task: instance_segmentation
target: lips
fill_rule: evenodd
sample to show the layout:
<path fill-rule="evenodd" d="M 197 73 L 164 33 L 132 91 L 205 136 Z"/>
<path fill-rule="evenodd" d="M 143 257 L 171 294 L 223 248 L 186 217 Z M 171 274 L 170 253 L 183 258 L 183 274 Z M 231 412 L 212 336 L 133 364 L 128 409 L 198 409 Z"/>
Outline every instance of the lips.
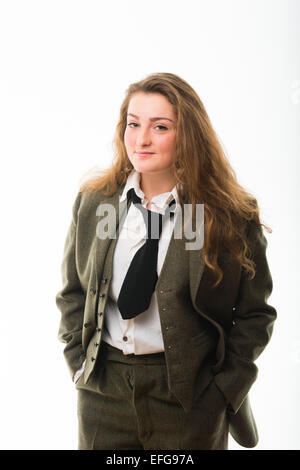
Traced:
<path fill-rule="evenodd" d="M 152 153 L 154 152 L 137 152 L 137 155 L 141 157 L 146 157 L 154 154 Z"/>

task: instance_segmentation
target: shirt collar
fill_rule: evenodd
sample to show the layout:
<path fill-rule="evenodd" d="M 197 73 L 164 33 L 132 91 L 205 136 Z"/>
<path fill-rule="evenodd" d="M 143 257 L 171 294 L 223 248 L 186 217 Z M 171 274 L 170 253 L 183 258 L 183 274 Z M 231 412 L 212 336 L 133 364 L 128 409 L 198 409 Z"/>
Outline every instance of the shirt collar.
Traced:
<path fill-rule="evenodd" d="M 137 196 L 141 198 L 141 204 L 146 206 L 146 199 L 144 194 L 140 187 L 140 173 L 133 169 L 129 175 L 128 175 L 126 183 L 124 189 L 120 198 L 120 202 L 124 201 L 127 197 L 127 192 L 133 187 L 136 192 Z M 178 213 L 179 207 L 179 200 L 177 190 L 175 185 L 171 191 L 160 194 L 153 197 L 152 200 L 153 206 L 159 210 L 165 211 L 165 209 L 174 198 L 176 205 L 173 211 Z"/>

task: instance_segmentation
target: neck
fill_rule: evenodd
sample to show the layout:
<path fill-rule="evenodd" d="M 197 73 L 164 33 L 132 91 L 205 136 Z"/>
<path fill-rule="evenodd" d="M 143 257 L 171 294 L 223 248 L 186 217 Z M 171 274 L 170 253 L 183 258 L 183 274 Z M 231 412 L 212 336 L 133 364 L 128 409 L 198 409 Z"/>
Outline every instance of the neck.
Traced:
<path fill-rule="evenodd" d="M 169 173 L 167 177 L 165 173 L 159 174 L 150 174 L 140 173 L 140 187 L 148 201 L 152 201 L 150 200 L 157 195 L 167 192 L 169 192 L 172 190 L 176 183 L 174 176 Z"/>

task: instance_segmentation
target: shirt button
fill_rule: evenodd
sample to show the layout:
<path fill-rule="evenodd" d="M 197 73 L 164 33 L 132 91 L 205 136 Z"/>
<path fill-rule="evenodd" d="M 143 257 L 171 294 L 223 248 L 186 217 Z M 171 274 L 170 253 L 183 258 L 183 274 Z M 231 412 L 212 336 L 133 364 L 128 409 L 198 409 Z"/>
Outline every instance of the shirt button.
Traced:
<path fill-rule="evenodd" d="M 123 338 L 123 342 L 124 340 L 125 342 L 128 340 L 127 336 L 124 336 Z"/>

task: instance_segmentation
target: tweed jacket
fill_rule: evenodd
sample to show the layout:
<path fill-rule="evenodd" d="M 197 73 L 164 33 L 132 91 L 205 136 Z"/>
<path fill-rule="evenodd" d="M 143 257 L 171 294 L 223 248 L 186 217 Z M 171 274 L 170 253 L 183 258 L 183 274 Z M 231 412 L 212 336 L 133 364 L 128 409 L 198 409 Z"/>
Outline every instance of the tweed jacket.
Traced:
<path fill-rule="evenodd" d="M 258 440 L 257 429 L 250 405 L 248 393 L 257 376 L 258 371 L 255 361 L 269 342 L 277 314 L 275 308 L 267 304 L 273 285 L 266 256 L 267 241 L 261 229 L 252 222 L 247 225 L 245 232 L 256 267 L 256 274 L 252 281 L 248 279 L 240 265 L 231 259 L 221 249 L 218 260 L 223 272 L 223 279 L 217 287 L 213 288 L 214 279 L 204 263 L 203 248 L 195 250 L 184 250 L 186 239 L 177 239 L 172 235 L 164 263 L 155 289 L 159 308 L 168 374 L 169 386 L 187 411 L 192 408 L 194 401 L 206 384 L 210 373 L 229 406 L 230 431 L 235 440 L 245 447 L 254 447 Z M 118 223 L 127 206 L 126 201 L 119 203 L 124 186 L 119 186 L 115 194 L 108 197 L 99 192 L 88 194 L 79 192 L 73 205 L 72 218 L 65 243 L 62 264 L 63 287 L 56 296 L 56 303 L 61 313 L 58 337 L 65 345 L 64 354 L 72 376 L 82 365 L 85 359 L 84 380 L 86 384 L 93 372 L 98 353 L 105 316 L 105 306 L 110 283 L 113 248 L 116 242 Z M 97 209 L 106 203 L 115 208 L 114 220 L 109 224 L 106 239 L 97 235 L 99 219 Z M 213 362 L 208 364 L 205 357 L 213 357 Z"/>

